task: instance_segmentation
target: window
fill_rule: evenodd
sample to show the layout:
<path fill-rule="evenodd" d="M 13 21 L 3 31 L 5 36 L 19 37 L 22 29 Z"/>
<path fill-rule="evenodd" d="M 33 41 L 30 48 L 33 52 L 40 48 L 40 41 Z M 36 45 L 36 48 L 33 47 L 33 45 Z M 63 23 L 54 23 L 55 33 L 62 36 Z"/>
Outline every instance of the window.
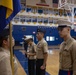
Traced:
<path fill-rule="evenodd" d="M 37 22 L 37 17 L 33 17 L 32 20 L 32 22 Z"/>
<path fill-rule="evenodd" d="M 48 35 L 46 38 L 46 41 L 50 41 L 48 40 L 50 39 Z"/>
<path fill-rule="evenodd" d="M 42 8 L 38 8 L 38 13 L 41 14 L 43 13 L 43 9 Z"/>
<path fill-rule="evenodd" d="M 48 14 L 48 9 L 44 8 L 46 9 L 43 9 L 43 13 L 46 14 Z"/>
<path fill-rule="evenodd" d="M 46 41 L 54 41 L 55 39 L 55 37 L 49 36 L 47 36 L 46 39 Z"/>
<path fill-rule="evenodd" d="M 41 17 L 38 18 L 38 23 L 42 23 L 43 22 L 43 18 Z"/>
<path fill-rule="evenodd" d="M 31 22 L 31 17 L 26 17 L 26 22 Z"/>
<path fill-rule="evenodd" d="M 25 16 L 20 16 L 20 22 L 25 22 Z"/>
<path fill-rule="evenodd" d="M 19 20 L 19 16 L 15 16 L 13 20 L 13 21 L 18 22 Z"/>
<path fill-rule="evenodd" d="M 54 41 L 56 39 L 54 37 L 50 37 L 50 41 Z"/>
<path fill-rule="evenodd" d="M 48 18 L 44 18 L 44 23 L 48 23 Z"/>
<path fill-rule="evenodd" d="M 32 10 L 33 13 L 37 13 L 38 11 L 36 7 L 33 7 Z"/>
<path fill-rule="evenodd" d="M 27 12 L 32 12 L 32 8 L 31 7 L 27 7 L 27 11 L 26 9 Z"/>

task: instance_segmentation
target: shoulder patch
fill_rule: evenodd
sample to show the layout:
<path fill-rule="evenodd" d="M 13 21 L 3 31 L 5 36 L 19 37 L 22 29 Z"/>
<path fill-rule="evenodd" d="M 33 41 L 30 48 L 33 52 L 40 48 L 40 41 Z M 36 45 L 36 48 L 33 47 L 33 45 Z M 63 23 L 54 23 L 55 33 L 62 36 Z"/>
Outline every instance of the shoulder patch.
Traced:
<path fill-rule="evenodd" d="M 47 46 L 47 43 L 44 43 L 44 46 Z"/>

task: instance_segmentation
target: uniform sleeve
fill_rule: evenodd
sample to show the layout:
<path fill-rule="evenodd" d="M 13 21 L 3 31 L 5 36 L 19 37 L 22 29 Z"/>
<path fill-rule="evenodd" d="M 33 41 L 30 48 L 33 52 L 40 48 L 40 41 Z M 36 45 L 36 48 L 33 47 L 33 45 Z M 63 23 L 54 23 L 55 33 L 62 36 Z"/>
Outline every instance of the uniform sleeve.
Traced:
<path fill-rule="evenodd" d="M 72 57 L 73 59 L 73 75 L 76 75 L 76 41 L 73 45 Z"/>
<path fill-rule="evenodd" d="M 36 54 L 36 45 L 32 46 L 34 47 L 34 51 Z"/>
<path fill-rule="evenodd" d="M 45 42 L 43 45 L 43 52 L 46 53 L 48 52 L 48 44 Z"/>
<path fill-rule="evenodd" d="M 29 51 L 29 46 L 28 44 L 27 51 L 28 53 Z"/>
<path fill-rule="evenodd" d="M 9 57 L 6 57 L 0 61 L 0 75 L 12 75 L 11 64 L 10 66 L 10 61 Z"/>
<path fill-rule="evenodd" d="M 16 58 L 14 56 L 14 75 L 18 75 L 18 64 Z"/>

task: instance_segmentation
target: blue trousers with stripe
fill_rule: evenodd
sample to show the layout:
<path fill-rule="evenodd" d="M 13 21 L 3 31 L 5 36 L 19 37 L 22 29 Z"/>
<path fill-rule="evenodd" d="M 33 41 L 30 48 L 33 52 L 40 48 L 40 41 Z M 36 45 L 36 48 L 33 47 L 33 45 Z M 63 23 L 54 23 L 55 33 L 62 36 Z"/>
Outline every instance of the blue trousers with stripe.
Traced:
<path fill-rule="evenodd" d="M 59 74 L 57 75 L 73 75 L 73 71 L 69 71 L 59 70 Z"/>

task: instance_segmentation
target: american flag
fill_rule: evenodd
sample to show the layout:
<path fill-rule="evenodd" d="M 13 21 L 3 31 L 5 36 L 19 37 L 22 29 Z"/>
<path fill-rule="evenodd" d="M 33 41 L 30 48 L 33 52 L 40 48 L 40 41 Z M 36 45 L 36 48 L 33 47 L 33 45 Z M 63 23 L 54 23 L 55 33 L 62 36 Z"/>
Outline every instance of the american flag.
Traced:
<path fill-rule="evenodd" d="M 53 2 L 53 6 L 54 8 L 58 8 L 58 1 L 60 0 L 52 0 Z"/>

